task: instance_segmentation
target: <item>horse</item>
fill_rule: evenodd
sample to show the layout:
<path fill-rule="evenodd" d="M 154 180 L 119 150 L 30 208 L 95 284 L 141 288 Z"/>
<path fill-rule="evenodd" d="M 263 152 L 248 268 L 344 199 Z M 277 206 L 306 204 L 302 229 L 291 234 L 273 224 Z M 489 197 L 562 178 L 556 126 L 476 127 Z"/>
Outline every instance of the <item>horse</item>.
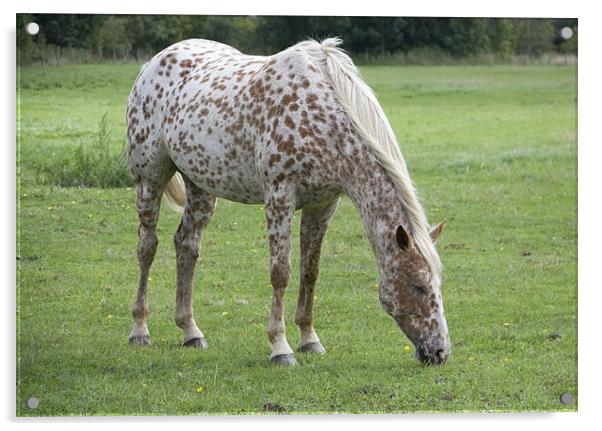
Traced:
<path fill-rule="evenodd" d="M 142 67 L 129 96 L 127 111 L 127 158 L 136 189 L 139 224 L 137 253 L 140 271 L 137 295 L 132 307 L 133 325 L 128 342 L 143 346 L 151 344 L 147 323 L 148 307 L 146 298 L 150 269 L 158 244 L 156 230 L 162 195 L 169 206 L 183 215 L 174 236 L 177 265 L 175 323 L 183 331 L 183 347 L 208 348 L 207 340 L 195 322 L 192 303 L 193 275 L 204 231 L 214 213 L 217 197 L 245 204 L 264 204 L 267 227 L 272 302 L 266 330 L 271 347 L 270 362 L 285 366 L 298 365 L 285 333 L 283 297 L 291 275 L 291 232 L 295 210 L 301 210 L 300 239 L 300 285 L 295 320 L 301 334 L 297 352 L 325 353 L 313 323 L 314 291 L 318 276 L 320 255 L 324 236 L 342 195 L 347 195 L 359 212 L 378 265 L 380 303 L 414 345 L 417 359 L 425 364 L 442 364 L 449 358 L 451 347 L 441 293 L 441 262 L 434 245 L 443 230 L 445 221 L 429 231 L 429 226 L 392 129 L 372 89 L 365 83 L 349 55 L 341 47 L 341 38 L 329 38 L 321 42 L 306 40 L 270 56 L 249 56 L 220 42 L 198 39 L 183 40 L 162 50 Z"/>

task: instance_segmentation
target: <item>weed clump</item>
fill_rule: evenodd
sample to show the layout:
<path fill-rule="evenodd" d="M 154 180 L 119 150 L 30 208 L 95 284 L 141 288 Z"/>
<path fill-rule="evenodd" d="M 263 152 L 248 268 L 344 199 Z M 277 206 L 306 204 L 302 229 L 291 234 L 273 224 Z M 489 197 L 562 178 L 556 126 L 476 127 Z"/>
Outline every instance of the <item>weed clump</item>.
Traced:
<path fill-rule="evenodd" d="M 106 188 L 131 186 L 132 180 L 127 165 L 124 152 L 115 153 L 110 150 L 111 135 L 108 124 L 106 112 L 99 121 L 97 131 L 90 139 L 83 141 L 71 152 L 64 153 L 60 156 L 39 160 L 35 163 L 36 179 L 38 183 L 58 185 L 64 187 L 95 187 Z"/>

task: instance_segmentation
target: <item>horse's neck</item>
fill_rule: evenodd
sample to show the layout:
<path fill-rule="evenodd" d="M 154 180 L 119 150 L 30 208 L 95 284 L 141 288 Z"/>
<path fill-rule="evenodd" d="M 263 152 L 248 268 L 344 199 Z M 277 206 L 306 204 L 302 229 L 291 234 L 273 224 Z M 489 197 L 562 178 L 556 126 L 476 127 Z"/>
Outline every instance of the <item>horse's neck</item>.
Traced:
<path fill-rule="evenodd" d="M 400 252 L 395 240 L 396 230 L 399 225 L 404 224 L 405 216 L 397 190 L 383 168 L 375 162 L 365 160 L 362 167 L 356 170 L 356 174 L 350 180 L 346 191 L 350 198 L 358 209 L 361 217 L 369 240 L 376 256 L 381 278 L 386 276 L 389 271 L 388 264 L 391 256 Z"/>

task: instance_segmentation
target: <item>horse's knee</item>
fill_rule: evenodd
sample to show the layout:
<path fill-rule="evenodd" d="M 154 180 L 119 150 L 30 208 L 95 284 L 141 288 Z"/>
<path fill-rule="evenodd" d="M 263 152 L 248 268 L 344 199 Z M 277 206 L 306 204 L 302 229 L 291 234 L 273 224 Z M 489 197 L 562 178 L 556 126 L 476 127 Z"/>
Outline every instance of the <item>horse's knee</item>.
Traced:
<path fill-rule="evenodd" d="M 290 280 L 291 274 L 290 264 L 284 263 L 277 263 L 271 266 L 271 280 L 272 286 L 276 289 L 284 289 L 288 284 Z"/>
<path fill-rule="evenodd" d="M 198 259 L 200 246 L 199 241 L 194 236 L 187 232 L 185 232 L 181 229 L 178 229 L 173 238 L 176 250 L 178 257 L 191 260 L 195 260 Z"/>
<path fill-rule="evenodd" d="M 155 255 L 157 249 L 158 243 L 158 239 L 155 231 L 153 230 L 141 229 L 139 234 L 138 251 L 138 256 L 139 260 L 144 262 L 148 261 L 152 261 Z"/>
<path fill-rule="evenodd" d="M 138 229 L 139 247 L 148 248 L 156 247 L 158 243 L 158 239 L 156 234 L 156 230 L 158 211 L 146 205 L 139 209 L 139 224 Z"/>

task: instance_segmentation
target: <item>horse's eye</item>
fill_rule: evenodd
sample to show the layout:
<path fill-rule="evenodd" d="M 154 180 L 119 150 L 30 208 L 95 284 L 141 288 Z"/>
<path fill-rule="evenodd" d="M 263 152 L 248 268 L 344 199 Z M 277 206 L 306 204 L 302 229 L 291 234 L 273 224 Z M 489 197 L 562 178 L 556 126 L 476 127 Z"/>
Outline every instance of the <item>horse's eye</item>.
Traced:
<path fill-rule="evenodd" d="M 427 292 L 427 290 L 425 286 L 418 284 L 414 284 L 412 285 L 413 289 L 414 289 L 421 294 L 426 294 Z"/>

